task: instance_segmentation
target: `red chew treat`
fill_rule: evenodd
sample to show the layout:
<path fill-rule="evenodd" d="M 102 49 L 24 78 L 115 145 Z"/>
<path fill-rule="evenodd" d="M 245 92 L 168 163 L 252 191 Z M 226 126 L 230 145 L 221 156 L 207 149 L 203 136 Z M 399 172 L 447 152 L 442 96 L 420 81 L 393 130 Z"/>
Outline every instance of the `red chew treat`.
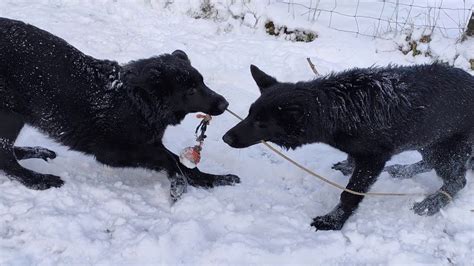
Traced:
<path fill-rule="evenodd" d="M 195 146 L 193 147 L 188 147 L 184 149 L 179 158 L 180 158 L 180 162 L 184 165 L 189 168 L 195 168 L 198 163 L 199 163 L 201 158 L 199 146 Z"/>

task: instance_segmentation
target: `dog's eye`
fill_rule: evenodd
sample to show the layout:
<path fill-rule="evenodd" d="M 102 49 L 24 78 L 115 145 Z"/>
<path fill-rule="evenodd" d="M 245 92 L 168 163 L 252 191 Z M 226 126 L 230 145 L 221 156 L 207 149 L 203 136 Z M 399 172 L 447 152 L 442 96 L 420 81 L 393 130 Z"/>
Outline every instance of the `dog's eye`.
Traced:
<path fill-rule="evenodd" d="M 189 96 L 194 95 L 197 91 L 197 89 L 196 88 L 192 88 L 188 90 L 187 89 L 186 94 Z"/>

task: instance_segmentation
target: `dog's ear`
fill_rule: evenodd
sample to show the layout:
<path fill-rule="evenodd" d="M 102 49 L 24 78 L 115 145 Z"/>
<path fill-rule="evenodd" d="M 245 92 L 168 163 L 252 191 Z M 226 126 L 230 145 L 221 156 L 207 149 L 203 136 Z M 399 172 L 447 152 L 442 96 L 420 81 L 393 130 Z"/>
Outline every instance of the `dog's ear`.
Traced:
<path fill-rule="evenodd" d="M 251 65 L 250 68 L 252 76 L 260 90 L 261 94 L 262 93 L 269 87 L 279 82 L 276 79 L 260 70 L 259 68 L 254 65 Z"/>
<path fill-rule="evenodd" d="M 184 51 L 180 50 L 175 50 L 172 54 L 172 55 L 184 60 L 190 63 L 190 61 L 187 55 Z"/>

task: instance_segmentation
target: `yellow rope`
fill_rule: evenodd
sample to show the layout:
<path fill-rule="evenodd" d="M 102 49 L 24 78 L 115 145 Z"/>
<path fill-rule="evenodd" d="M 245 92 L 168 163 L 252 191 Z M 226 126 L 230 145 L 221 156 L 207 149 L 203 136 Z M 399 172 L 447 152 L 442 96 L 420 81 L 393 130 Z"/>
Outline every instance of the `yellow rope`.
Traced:
<path fill-rule="evenodd" d="M 355 191 L 344 187 L 320 175 L 300 164 L 283 153 L 265 141 L 260 142 L 274 152 L 283 158 L 302 170 L 326 183 L 346 192 L 352 194 L 362 196 L 414 196 L 427 195 L 423 193 L 400 193 L 378 192 L 370 192 L 364 193 Z M 231 110 L 227 109 L 227 111 L 235 117 L 242 121 L 244 119 L 238 115 Z M 451 200 L 453 199 L 446 191 L 439 190 L 439 192 L 447 196 Z"/>

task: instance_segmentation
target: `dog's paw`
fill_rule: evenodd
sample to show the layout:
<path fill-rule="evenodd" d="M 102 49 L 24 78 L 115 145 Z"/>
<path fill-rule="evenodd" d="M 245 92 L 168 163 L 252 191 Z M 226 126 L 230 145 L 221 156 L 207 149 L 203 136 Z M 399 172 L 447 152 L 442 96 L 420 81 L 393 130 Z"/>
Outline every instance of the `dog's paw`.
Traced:
<path fill-rule="evenodd" d="M 407 179 L 412 178 L 413 175 L 414 174 L 408 171 L 407 172 L 407 168 L 405 165 L 401 165 L 398 164 L 394 165 L 386 166 L 384 170 L 388 173 L 391 177 L 401 179 Z"/>
<path fill-rule="evenodd" d="M 234 185 L 238 183 L 240 183 L 240 179 L 238 176 L 230 174 L 226 175 L 224 175 L 216 176 L 215 180 L 213 182 L 213 186 L 223 186 Z"/>
<path fill-rule="evenodd" d="M 170 177 L 170 196 L 171 200 L 173 203 L 177 201 L 181 198 L 183 194 L 187 192 L 187 189 L 188 183 L 186 178 L 180 175 L 175 175 L 177 176 Z"/>
<path fill-rule="evenodd" d="M 329 215 L 319 216 L 314 218 L 312 223 L 310 225 L 316 228 L 316 230 L 339 230 L 343 227 L 344 223 L 344 222 L 334 216 L 335 215 L 327 214 Z"/>
<path fill-rule="evenodd" d="M 23 182 L 28 188 L 36 190 L 44 190 L 55 187 L 57 188 L 61 187 L 64 183 L 64 181 L 59 177 L 54 175 L 46 174 L 34 174 L 34 177 L 27 180 L 27 181 Z"/>
<path fill-rule="evenodd" d="M 426 215 L 430 216 L 436 214 L 440 209 L 448 204 L 450 200 L 447 196 L 442 193 L 438 192 L 437 192 L 425 198 L 423 201 L 415 203 L 412 209 L 416 214 L 421 215 Z"/>
<path fill-rule="evenodd" d="M 353 168 L 351 164 L 346 160 L 339 162 L 333 165 L 332 168 L 333 169 L 342 172 L 342 173 L 344 176 L 348 176 L 352 174 L 353 170 Z"/>

